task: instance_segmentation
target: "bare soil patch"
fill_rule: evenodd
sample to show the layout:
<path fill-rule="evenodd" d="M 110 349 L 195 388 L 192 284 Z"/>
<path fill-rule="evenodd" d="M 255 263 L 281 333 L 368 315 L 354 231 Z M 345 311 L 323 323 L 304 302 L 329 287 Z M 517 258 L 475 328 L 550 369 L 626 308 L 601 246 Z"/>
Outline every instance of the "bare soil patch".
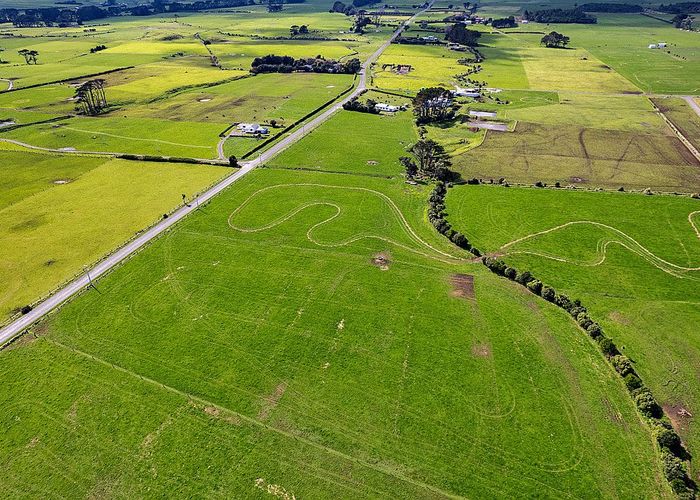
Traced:
<path fill-rule="evenodd" d="M 631 322 L 629 318 L 628 318 L 618 311 L 613 311 L 609 314 L 608 318 L 615 322 L 623 325 L 627 325 L 631 324 Z"/>
<path fill-rule="evenodd" d="M 71 181 L 72 183 L 72 179 L 68 178 L 63 178 L 65 179 L 56 179 L 51 182 L 54 184 L 61 185 L 70 183 Z"/>
<path fill-rule="evenodd" d="M 389 269 L 391 264 L 391 255 L 387 252 L 380 252 L 374 256 L 371 260 L 372 264 L 380 269 L 380 270 L 385 271 Z"/>
<path fill-rule="evenodd" d="M 457 274 L 453 274 L 450 279 L 453 289 L 451 296 L 461 298 L 473 300 L 475 298 L 474 283 L 474 279 L 473 275 Z"/>
<path fill-rule="evenodd" d="M 492 353 L 490 345 L 484 344 L 474 344 L 471 349 L 472 354 L 477 357 L 491 357 Z"/>
<path fill-rule="evenodd" d="M 662 407 L 665 413 L 669 418 L 673 427 L 681 436 L 683 433 L 688 431 L 690 424 L 693 418 L 693 415 L 687 407 L 681 404 L 663 404 Z"/>
<path fill-rule="evenodd" d="M 277 405 L 279 401 L 282 397 L 286 391 L 287 385 L 286 381 L 278 384 L 273 392 L 269 395 L 263 398 L 263 405 L 257 416 L 258 419 L 262 420 L 266 420 Z"/>

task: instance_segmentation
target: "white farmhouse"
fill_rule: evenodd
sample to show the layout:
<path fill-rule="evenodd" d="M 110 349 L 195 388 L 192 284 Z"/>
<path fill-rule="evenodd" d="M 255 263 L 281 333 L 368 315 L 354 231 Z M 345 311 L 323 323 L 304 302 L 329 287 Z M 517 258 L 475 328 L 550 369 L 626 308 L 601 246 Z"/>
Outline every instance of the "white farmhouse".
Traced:
<path fill-rule="evenodd" d="M 374 106 L 378 111 L 383 112 L 393 113 L 399 111 L 399 106 L 392 105 L 384 103 L 378 103 Z"/>
<path fill-rule="evenodd" d="M 255 123 L 241 123 L 237 125 L 237 128 L 240 132 L 248 134 L 254 134 L 265 135 L 269 133 L 269 131 L 267 128 Z"/>

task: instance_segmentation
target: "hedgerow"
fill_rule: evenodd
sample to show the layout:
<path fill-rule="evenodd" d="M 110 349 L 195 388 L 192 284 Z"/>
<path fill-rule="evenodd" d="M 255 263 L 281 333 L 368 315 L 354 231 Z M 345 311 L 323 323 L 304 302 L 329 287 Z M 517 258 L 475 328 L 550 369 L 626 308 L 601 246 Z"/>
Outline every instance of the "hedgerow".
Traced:
<path fill-rule="evenodd" d="M 473 247 L 465 235 L 453 229 L 451 225 L 445 218 L 445 196 L 447 192 L 447 186 L 444 182 L 440 181 L 436 185 L 431 194 L 428 201 L 429 206 L 428 215 L 429 220 L 436 230 L 448 238 L 457 246 L 471 252 L 471 253 L 478 257 L 482 255 L 477 248 Z"/>

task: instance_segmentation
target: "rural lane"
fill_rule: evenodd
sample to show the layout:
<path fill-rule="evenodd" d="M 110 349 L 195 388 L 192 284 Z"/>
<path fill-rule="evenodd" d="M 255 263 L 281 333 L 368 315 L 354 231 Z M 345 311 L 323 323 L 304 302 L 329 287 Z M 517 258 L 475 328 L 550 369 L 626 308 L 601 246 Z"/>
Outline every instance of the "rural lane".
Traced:
<path fill-rule="evenodd" d="M 700 105 L 695 101 L 693 96 L 683 96 L 683 98 L 690 106 L 695 112 L 699 117 L 700 115 Z"/>
<path fill-rule="evenodd" d="M 344 99 L 336 103 L 306 124 L 259 155 L 256 159 L 243 163 L 241 168 L 198 196 L 187 205 L 180 207 L 167 218 L 162 220 L 95 265 L 86 273 L 79 276 L 38 304 L 29 312 L 0 329 L 0 347 L 9 342 L 54 309 L 90 285 L 91 280 L 95 280 L 123 262 L 140 249 L 188 215 L 198 209 L 199 205 L 207 202 L 258 166 L 270 160 L 282 151 L 302 138 L 309 132 L 327 120 L 336 112 L 341 109 L 344 103 L 366 91 L 368 74 L 371 66 L 402 31 L 418 16 L 430 8 L 436 0 L 430 0 L 427 6 L 402 23 L 387 41 L 382 44 L 362 65 L 358 87 Z"/>

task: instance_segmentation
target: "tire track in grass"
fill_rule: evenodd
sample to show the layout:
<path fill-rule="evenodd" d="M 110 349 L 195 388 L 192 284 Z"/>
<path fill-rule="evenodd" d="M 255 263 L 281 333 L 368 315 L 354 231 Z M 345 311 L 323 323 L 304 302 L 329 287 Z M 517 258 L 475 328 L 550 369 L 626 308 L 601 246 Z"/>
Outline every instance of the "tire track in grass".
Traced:
<path fill-rule="evenodd" d="M 328 248 L 345 246 L 365 238 L 382 240 L 423 256 L 429 258 L 448 263 L 463 262 L 471 262 L 471 258 L 458 257 L 438 249 L 423 240 L 410 225 L 403 213 L 392 199 L 379 191 L 367 188 L 350 186 L 343 186 L 315 183 L 290 183 L 268 186 L 260 189 L 252 194 L 228 216 L 228 225 L 234 230 L 246 233 L 260 232 L 278 226 L 307 208 L 314 206 L 330 206 L 336 209 L 335 214 L 311 226 L 307 232 L 307 238 L 316 245 Z M 257 196 L 266 191 L 281 187 L 314 187 L 334 189 L 345 189 L 353 191 L 367 192 L 380 197 L 392 210 L 402 228 L 413 242 L 434 252 L 440 257 L 423 252 L 419 250 L 383 237 L 374 235 L 362 235 L 351 237 L 339 243 L 330 244 L 317 241 L 311 234 L 315 229 L 330 222 L 342 214 L 342 208 L 335 203 L 319 201 L 309 202 L 301 205 L 284 215 L 259 228 L 244 228 L 233 225 L 232 219 Z"/>
<path fill-rule="evenodd" d="M 617 228 L 603 223 L 586 220 L 572 221 L 544 230 L 530 234 L 507 243 L 500 247 L 499 251 L 508 254 L 528 254 L 546 258 L 557 261 L 581 266 L 594 267 L 603 263 L 607 256 L 607 247 L 613 243 L 617 244 L 640 256 L 659 269 L 678 278 L 699 280 L 700 277 L 687 276 L 688 272 L 700 271 L 700 267 L 687 267 L 678 265 L 668 261 L 656 255 L 632 237 Z M 511 247 L 519 243 L 575 225 L 589 225 L 609 230 L 619 236 L 621 240 L 610 239 L 598 241 L 596 252 L 599 258 L 591 264 L 528 250 L 520 250 L 506 251 Z M 700 230 L 693 219 L 696 215 L 700 214 L 700 210 L 691 212 L 688 216 L 688 221 L 697 236 L 700 240 Z"/>

